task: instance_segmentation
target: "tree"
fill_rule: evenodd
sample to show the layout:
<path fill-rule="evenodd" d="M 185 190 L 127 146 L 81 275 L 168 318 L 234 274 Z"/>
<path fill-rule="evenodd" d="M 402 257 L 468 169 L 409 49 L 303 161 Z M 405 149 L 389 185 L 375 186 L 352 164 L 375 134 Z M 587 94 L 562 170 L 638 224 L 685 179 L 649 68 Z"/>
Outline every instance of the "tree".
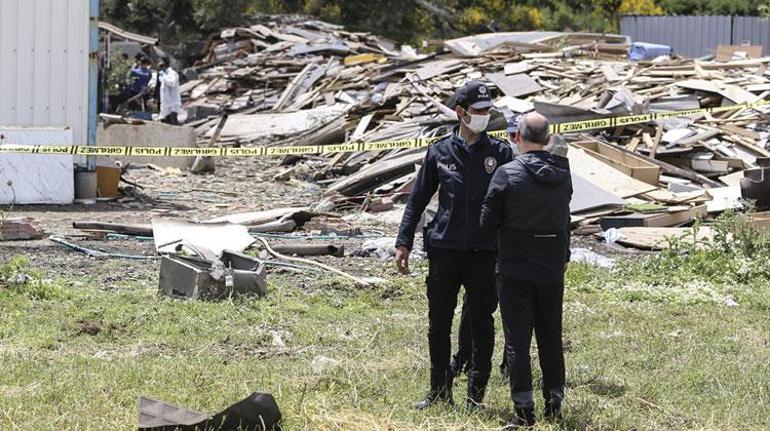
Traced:
<path fill-rule="evenodd" d="M 218 0 L 192 0 L 193 14 L 194 19 L 199 29 L 208 32 L 219 30 L 220 28 L 240 24 L 243 18 L 243 14 L 248 4 L 248 0 L 230 0 L 226 1 Z"/>
<path fill-rule="evenodd" d="M 654 15 L 660 15 L 664 14 L 664 10 L 652 0 L 622 0 L 622 1 L 618 9 L 618 14 Z"/>

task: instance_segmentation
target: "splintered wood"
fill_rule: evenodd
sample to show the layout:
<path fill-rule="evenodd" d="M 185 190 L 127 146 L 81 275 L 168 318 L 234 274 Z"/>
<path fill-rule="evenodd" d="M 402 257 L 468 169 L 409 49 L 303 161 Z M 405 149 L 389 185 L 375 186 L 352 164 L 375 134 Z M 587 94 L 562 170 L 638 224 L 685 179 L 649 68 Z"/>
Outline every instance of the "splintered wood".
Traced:
<path fill-rule="evenodd" d="M 211 136 L 223 109 L 231 114 L 217 145 L 319 145 L 406 140 L 419 137 L 448 135 L 457 122 L 451 99 L 456 90 L 470 80 L 481 80 L 490 87 L 496 108 L 489 128 L 504 129 L 508 117 L 537 110 L 553 123 L 600 120 L 608 117 L 725 107 L 764 100 L 770 95 L 769 57 L 705 61 L 673 57 L 633 63 L 626 58 L 627 41 L 623 36 L 574 33 L 499 33 L 476 35 L 440 42 L 445 49 L 426 55 L 374 35 L 346 31 L 340 26 L 293 17 L 271 17 L 247 28 L 227 29 L 211 37 L 201 62 L 183 73 L 189 80 L 182 87 L 184 102 L 202 139 Z M 572 169 L 582 185 L 575 190 L 574 215 L 583 223 L 600 221 L 600 214 L 642 219 L 618 202 L 648 202 L 689 207 L 692 211 L 677 210 L 678 216 L 654 216 L 655 222 L 675 226 L 691 223 L 696 206 L 715 199 L 708 189 L 745 185 L 744 176 L 760 177 L 768 165 L 768 108 L 756 107 L 669 117 L 640 124 L 627 124 L 577 135 L 564 135 L 564 140 L 582 145 L 569 149 Z M 302 160 L 312 168 L 283 169 L 282 180 L 304 175 L 324 185 L 338 208 L 361 208 L 381 212 L 405 201 L 425 149 L 413 148 L 311 157 L 287 156 L 281 163 L 292 164 Z M 711 216 L 732 206 L 732 200 L 706 205 Z M 751 186 L 760 193 L 769 183 Z M 739 53 L 731 48 L 721 52 Z"/>

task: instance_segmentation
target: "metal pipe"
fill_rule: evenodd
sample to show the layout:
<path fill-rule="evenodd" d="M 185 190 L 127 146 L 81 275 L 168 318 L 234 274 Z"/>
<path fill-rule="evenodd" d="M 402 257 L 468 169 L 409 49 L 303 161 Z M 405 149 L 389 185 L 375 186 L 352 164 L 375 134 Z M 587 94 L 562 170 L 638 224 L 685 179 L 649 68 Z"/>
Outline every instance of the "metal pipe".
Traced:
<path fill-rule="evenodd" d="M 98 118 L 97 114 L 98 110 L 98 77 L 99 67 L 98 63 L 99 43 L 99 0 L 91 0 L 89 10 L 89 45 L 88 62 L 89 66 L 88 77 L 88 109 L 87 132 L 87 146 L 96 146 L 96 134 Z M 87 156 L 87 169 L 91 172 L 95 171 L 96 158 L 93 156 Z"/>

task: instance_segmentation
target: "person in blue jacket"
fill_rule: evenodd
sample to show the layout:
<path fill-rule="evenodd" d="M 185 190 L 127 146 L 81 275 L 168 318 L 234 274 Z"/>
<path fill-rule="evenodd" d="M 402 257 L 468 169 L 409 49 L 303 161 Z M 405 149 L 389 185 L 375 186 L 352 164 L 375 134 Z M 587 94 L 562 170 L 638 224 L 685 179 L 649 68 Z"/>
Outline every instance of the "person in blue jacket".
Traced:
<path fill-rule="evenodd" d="M 142 92 L 148 85 L 152 76 L 151 64 L 150 60 L 146 58 L 142 58 L 139 63 L 132 67 L 129 73 L 129 78 L 131 82 L 130 89 L 130 95 L 134 96 Z"/>
<path fill-rule="evenodd" d="M 538 357 L 542 371 L 543 381 L 542 391 L 545 403 L 544 416 L 549 419 L 559 417 L 565 389 L 565 370 L 562 339 L 562 312 L 565 268 L 570 258 L 570 203 L 573 191 L 568 158 L 547 152 L 545 147 L 549 142 L 549 127 L 547 119 L 534 111 L 522 117 L 515 140 L 520 154 L 515 160 L 500 167 L 494 175 L 487 191 L 481 211 L 480 225 L 487 235 L 495 235 L 498 242 L 496 271 L 497 290 L 505 339 L 505 347 L 511 395 L 514 406 L 515 415 L 506 429 L 515 429 L 534 426 L 535 420 L 535 404 L 533 395 L 530 356 L 530 346 L 533 330 L 537 343 Z"/>
<path fill-rule="evenodd" d="M 472 363 L 468 375 L 467 407 L 474 408 L 481 405 L 492 368 L 491 362 L 494 345 L 494 321 L 492 315 L 498 305 L 494 286 L 495 242 L 494 235 L 482 231 L 478 223 L 483 199 L 493 174 L 498 167 L 512 160 L 512 151 L 507 142 L 488 136 L 485 132 L 490 117 L 489 110 L 492 106 L 490 89 L 481 82 L 471 81 L 456 92 L 454 110 L 461 122 L 450 135 L 438 141 L 429 147 L 404 212 L 396 243 L 396 267 L 403 273 L 409 273 L 409 256 L 413 245 L 416 228 L 426 207 L 434 194 L 438 191 L 438 209 L 434 218 L 424 229 L 424 245 L 427 251 L 429 263 L 427 289 L 429 330 L 428 335 L 430 363 L 430 389 L 424 399 L 417 403 L 416 408 L 423 409 L 441 401 L 452 403 L 452 374 L 450 370 L 451 328 L 459 291 L 461 284 L 466 291 L 473 343 Z"/>

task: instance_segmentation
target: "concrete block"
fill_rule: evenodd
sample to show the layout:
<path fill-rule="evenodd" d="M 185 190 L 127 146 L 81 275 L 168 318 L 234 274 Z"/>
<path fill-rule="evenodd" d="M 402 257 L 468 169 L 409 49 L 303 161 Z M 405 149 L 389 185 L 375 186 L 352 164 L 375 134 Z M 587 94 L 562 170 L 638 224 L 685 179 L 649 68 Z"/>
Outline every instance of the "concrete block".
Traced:
<path fill-rule="evenodd" d="M 158 147 L 162 148 L 173 147 L 197 147 L 195 130 L 186 126 L 175 126 L 157 122 L 148 122 L 143 124 L 111 124 L 99 123 L 97 130 L 97 145 L 102 146 Z M 151 163 L 163 167 L 172 167 L 180 169 L 186 169 L 193 165 L 194 157 L 118 157 L 114 159 L 137 164 L 144 164 Z"/>

